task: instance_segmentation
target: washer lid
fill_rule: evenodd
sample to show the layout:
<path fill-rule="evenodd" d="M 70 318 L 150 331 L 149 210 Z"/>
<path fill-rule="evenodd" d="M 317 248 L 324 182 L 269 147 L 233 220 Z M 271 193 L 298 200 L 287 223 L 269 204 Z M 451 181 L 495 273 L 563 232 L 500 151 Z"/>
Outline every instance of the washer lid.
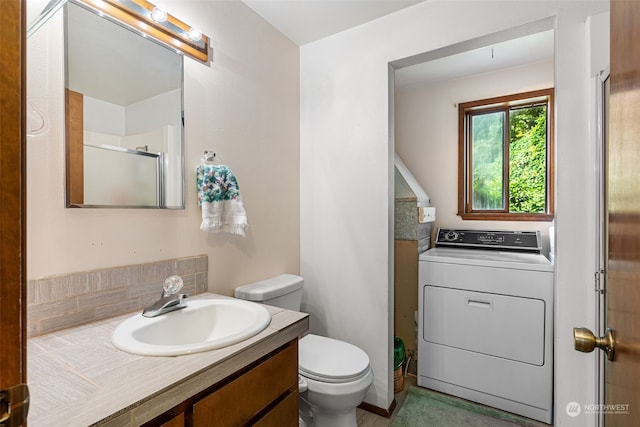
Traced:
<path fill-rule="evenodd" d="M 554 264 L 541 254 L 525 253 L 492 250 L 472 249 L 444 248 L 431 248 L 419 255 L 419 262 L 422 262 L 470 265 L 503 268 L 518 270 L 529 270 L 549 272 L 554 272 Z"/>
<path fill-rule="evenodd" d="M 301 339 L 299 343 L 299 370 L 302 375 L 319 381 L 330 382 L 346 382 L 354 380 L 364 375 L 369 367 L 369 358 L 365 352 L 354 345 L 341 341 L 316 335 L 310 334 Z"/>

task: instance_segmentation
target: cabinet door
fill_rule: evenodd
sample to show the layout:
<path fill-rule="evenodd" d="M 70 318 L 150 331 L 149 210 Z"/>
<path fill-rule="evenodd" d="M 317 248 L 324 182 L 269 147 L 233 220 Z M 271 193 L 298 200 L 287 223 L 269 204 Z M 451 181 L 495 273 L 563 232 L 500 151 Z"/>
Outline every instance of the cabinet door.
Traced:
<path fill-rule="evenodd" d="M 243 425 L 257 415 L 280 397 L 293 391 L 294 395 L 298 384 L 297 375 L 297 341 L 294 341 L 281 351 L 241 376 L 232 381 L 210 395 L 205 397 L 194 404 L 193 409 L 193 421 L 195 426 L 202 427 L 222 427 Z M 297 409 L 293 418 L 297 423 Z"/>
<path fill-rule="evenodd" d="M 185 418 L 184 413 L 181 413 L 176 416 L 170 420 L 162 424 L 160 427 L 184 427 L 185 425 Z"/>
<path fill-rule="evenodd" d="M 254 424 L 254 427 L 296 427 L 299 425 L 298 394 L 299 393 L 295 392 L 286 397 L 284 400 Z"/>

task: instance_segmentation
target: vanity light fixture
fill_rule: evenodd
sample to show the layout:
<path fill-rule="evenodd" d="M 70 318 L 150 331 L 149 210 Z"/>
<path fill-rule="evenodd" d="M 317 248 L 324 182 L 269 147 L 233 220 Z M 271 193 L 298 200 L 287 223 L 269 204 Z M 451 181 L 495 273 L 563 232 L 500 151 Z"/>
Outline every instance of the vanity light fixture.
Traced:
<path fill-rule="evenodd" d="M 76 3 L 89 8 L 99 13 L 103 14 L 140 32 L 173 49 L 177 50 L 204 63 L 209 63 L 209 37 L 175 17 L 145 0 L 70 0 Z"/>

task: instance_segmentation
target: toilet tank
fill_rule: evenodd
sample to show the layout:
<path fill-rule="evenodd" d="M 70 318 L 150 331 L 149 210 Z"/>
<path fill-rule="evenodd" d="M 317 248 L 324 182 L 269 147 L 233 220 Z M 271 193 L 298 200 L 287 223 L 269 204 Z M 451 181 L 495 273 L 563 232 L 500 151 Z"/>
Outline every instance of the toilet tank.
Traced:
<path fill-rule="evenodd" d="M 237 298 L 266 304 L 294 311 L 300 311 L 300 306 L 302 293 L 302 289 L 304 281 L 302 277 L 291 274 L 283 274 L 278 276 L 241 286 L 235 289 L 234 296 Z"/>

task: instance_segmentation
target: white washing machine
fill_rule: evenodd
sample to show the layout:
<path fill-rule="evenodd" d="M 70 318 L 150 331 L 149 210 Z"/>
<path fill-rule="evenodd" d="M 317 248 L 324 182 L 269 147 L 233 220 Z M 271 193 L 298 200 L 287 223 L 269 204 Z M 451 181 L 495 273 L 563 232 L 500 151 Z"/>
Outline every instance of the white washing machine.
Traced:
<path fill-rule="evenodd" d="M 435 247 L 421 254 L 419 260 L 418 385 L 538 420 L 547 423 L 552 423 L 553 385 L 553 314 L 554 266 L 541 252 L 540 236 L 538 232 L 508 232 L 439 229 L 437 233 Z"/>

